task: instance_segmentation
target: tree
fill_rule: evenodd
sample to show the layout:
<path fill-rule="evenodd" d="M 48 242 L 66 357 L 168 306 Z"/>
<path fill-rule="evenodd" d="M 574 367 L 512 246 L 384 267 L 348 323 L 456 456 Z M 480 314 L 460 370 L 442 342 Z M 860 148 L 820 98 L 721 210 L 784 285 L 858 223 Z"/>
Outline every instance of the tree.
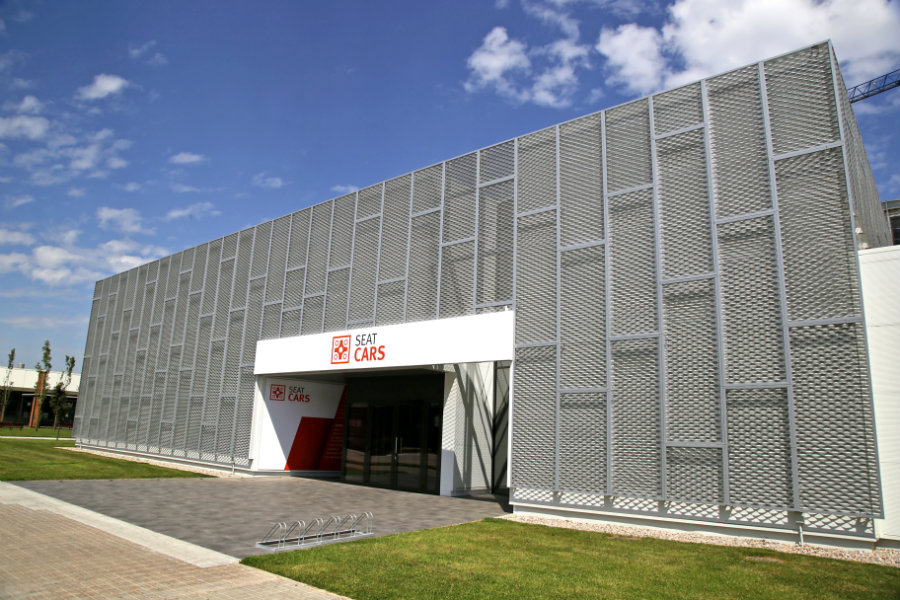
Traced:
<path fill-rule="evenodd" d="M 0 424 L 5 420 L 5 413 L 10 393 L 10 386 L 9 384 L 12 370 L 15 358 L 15 348 L 12 348 L 8 356 L 8 368 L 2 394 L 2 399 L 0 399 Z"/>
<path fill-rule="evenodd" d="M 54 414 L 54 429 L 58 426 L 60 418 L 63 412 L 71 408 L 72 404 L 67 395 L 65 390 L 71 382 L 72 374 L 75 364 L 75 357 L 66 355 L 66 370 L 59 381 L 54 388 L 49 400 L 50 406 Z"/>
<path fill-rule="evenodd" d="M 38 372 L 38 378 L 35 387 L 35 396 L 34 401 L 38 405 L 32 409 L 36 411 L 36 417 L 34 425 L 36 430 L 39 428 L 42 412 L 43 404 L 47 396 L 47 378 L 52 367 L 51 359 L 52 360 L 49 340 L 45 340 L 42 350 L 42 360 L 35 365 L 35 368 Z"/>

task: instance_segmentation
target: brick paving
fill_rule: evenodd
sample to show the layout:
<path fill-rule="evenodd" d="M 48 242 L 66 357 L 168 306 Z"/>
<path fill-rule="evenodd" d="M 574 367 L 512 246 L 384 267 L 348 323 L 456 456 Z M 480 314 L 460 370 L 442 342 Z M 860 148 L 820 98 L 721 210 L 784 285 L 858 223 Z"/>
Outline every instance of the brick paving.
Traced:
<path fill-rule="evenodd" d="M 4 523 L 1 543 L 3 558 L 0 562 L 0 597 L 29 599 L 102 598 L 180 599 L 201 598 L 244 599 L 282 598 L 313 599 L 336 599 L 341 597 L 297 582 L 235 563 L 203 568 L 162 554 L 56 513 L 8 503 L 0 503 L 0 523 Z"/>
<path fill-rule="evenodd" d="M 502 501 L 447 497 L 374 488 L 321 480 L 289 477 L 265 478 L 243 478 L 40 481 L 16 482 L 17 486 L 41 493 L 150 530 L 239 558 L 268 552 L 255 546 L 273 523 L 351 513 L 373 512 L 375 520 L 375 535 L 383 535 L 449 525 L 502 515 L 511 509 Z"/>

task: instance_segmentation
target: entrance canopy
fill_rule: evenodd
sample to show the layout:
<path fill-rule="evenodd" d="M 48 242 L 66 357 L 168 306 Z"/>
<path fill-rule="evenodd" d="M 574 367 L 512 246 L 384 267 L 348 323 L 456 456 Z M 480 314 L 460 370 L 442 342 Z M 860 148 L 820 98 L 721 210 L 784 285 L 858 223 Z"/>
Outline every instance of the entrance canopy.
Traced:
<path fill-rule="evenodd" d="M 514 312 L 507 311 L 468 316 L 385 326 L 368 327 L 343 331 L 258 341 L 254 374 L 265 375 L 394 368 L 426 365 L 513 360 L 514 349 Z"/>

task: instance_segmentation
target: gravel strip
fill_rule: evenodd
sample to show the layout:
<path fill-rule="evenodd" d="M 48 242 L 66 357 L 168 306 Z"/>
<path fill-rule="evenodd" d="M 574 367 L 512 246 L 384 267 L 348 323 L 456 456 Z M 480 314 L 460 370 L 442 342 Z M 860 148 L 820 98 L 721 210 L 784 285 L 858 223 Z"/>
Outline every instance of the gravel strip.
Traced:
<path fill-rule="evenodd" d="M 193 472 L 219 478 L 236 478 L 251 477 L 251 475 L 239 472 L 231 473 L 227 471 L 202 467 L 197 465 L 159 460 L 117 453 L 85 448 L 66 447 L 65 449 L 77 452 L 88 453 L 123 460 L 148 464 L 178 470 Z"/>
<path fill-rule="evenodd" d="M 881 548 L 874 550 L 847 549 L 809 544 L 801 545 L 776 541 L 705 533 L 692 533 L 627 525 L 604 523 L 598 521 L 512 514 L 499 517 L 523 523 L 606 533 L 611 535 L 631 537 L 651 537 L 681 542 L 700 543 L 724 546 L 735 546 L 755 548 L 763 548 L 775 551 L 868 563 L 900 568 L 900 550 L 896 549 Z"/>

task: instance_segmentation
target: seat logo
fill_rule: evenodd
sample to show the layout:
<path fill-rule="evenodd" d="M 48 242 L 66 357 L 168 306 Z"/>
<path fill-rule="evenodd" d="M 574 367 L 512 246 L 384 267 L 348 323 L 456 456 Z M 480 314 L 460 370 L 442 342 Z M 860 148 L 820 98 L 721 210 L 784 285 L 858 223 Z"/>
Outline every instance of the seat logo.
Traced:
<path fill-rule="evenodd" d="M 285 385 L 281 384 L 270 384 L 270 401 L 285 401 Z"/>
<path fill-rule="evenodd" d="M 338 336 L 333 337 L 332 352 L 331 364 L 344 364 L 350 362 L 350 335 Z"/>

